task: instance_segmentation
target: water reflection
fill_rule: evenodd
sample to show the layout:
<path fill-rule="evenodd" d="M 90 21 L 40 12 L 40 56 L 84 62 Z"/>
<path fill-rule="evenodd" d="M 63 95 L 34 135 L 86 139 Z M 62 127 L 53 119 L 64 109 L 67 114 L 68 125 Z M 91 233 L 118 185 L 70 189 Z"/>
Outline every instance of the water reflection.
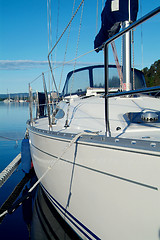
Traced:
<path fill-rule="evenodd" d="M 31 207 L 31 203 L 29 199 L 28 203 L 24 206 L 23 204 L 23 208 L 23 214 L 25 222 L 27 223 L 30 234 L 30 239 L 33 240 L 46 240 L 50 239 L 61 240 L 80 240 L 79 236 L 75 233 L 59 214 L 51 203 L 48 199 L 43 190 L 40 186 L 39 186 L 37 190 L 33 205 L 33 210 Z M 26 208 L 25 210 L 24 207 Z M 30 213 L 29 211 L 30 208 Z"/>
<path fill-rule="evenodd" d="M 0 102 L 0 135 L 6 137 L 14 139 L 22 139 L 24 136 L 25 131 L 26 127 L 26 122 L 29 117 L 29 110 L 28 103 L 15 103 L 17 102 L 10 103 L 6 103 Z M 3 140 L 2 137 L 0 140 Z"/>

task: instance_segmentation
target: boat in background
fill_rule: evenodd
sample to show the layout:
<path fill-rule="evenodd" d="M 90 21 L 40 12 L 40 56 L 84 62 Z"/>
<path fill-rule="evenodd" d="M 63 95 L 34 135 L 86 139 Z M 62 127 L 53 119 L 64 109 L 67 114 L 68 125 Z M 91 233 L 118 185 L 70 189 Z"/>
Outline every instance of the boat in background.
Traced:
<path fill-rule="evenodd" d="M 7 103 L 13 102 L 13 100 L 11 99 L 6 99 L 2 102 Z"/>
<path fill-rule="evenodd" d="M 104 49 L 105 59 L 104 65 L 89 66 L 74 70 L 68 73 L 63 90 L 56 103 L 49 105 L 48 95 L 43 74 L 43 79 L 45 94 L 42 101 L 37 107 L 38 112 L 36 120 L 32 115 L 32 95 L 30 89 L 30 119 L 27 126 L 29 133 L 29 137 L 32 159 L 36 174 L 48 198 L 63 218 L 81 239 L 108 239 L 115 240 L 119 239 L 128 240 L 159 240 L 160 224 L 160 121 L 160 100 L 148 94 L 153 91 L 160 91 L 160 87 L 146 88 L 143 73 L 135 69 L 131 69 L 126 52 L 129 54 L 130 50 L 124 52 L 123 81 L 127 84 L 121 86 L 121 80 L 115 66 L 108 64 L 108 45 L 118 37 L 125 35 L 125 41 L 128 45 L 128 35 L 131 30 L 160 12 L 160 7 L 130 25 L 126 24 L 122 31 L 109 37 L 97 50 Z M 107 1 L 113 4 L 119 1 Z"/>
<path fill-rule="evenodd" d="M 10 98 L 10 94 L 7 93 L 8 97 L 8 98 L 3 100 L 4 103 L 9 103 L 14 101 Z M 8 92 L 8 91 L 7 90 L 7 92 Z"/>

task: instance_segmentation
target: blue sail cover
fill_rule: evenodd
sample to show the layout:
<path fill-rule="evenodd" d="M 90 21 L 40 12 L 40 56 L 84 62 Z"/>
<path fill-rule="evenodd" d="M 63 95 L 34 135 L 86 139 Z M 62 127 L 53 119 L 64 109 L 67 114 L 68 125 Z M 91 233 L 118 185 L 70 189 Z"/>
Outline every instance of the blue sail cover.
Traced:
<path fill-rule="evenodd" d="M 129 4 L 129 0 L 107 0 L 104 8 L 101 15 L 101 28 L 95 39 L 94 44 L 94 48 L 98 48 L 99 47 L 106 41 L 115 34 L 119 32 L 120 28 L 120 23 L 125 21 L 128 20 L 129 20 L 129 10 L 128 8 Z M 138 0 L 130 0 L 130 13 L 131 21 L 135 21 L 137 17 L 138 7 Z"/>

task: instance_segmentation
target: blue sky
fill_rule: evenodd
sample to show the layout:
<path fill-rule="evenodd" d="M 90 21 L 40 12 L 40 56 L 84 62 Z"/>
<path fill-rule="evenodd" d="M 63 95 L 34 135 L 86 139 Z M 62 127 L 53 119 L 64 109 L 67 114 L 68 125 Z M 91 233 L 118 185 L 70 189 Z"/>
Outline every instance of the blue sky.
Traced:
<path fill-rule="evenodd" d="M 48 53 L 48 40 L 47 17 L 47 0 L 0 0 L 0 82 L 0 93 L 6 93 L 8 88 L 9 93 L 24 92 L 28 92 L 28 83 L 32 81 L 43 72 L 48 71 L 47 57 Z M 137 50 L 135 50 L 135 60 L 138 68 L 149 66 L 156 60 L 160 58 L 160 48 L 157 40 L 160 35 L 157 26 L 160 25 L 160 16 L 158 16 L 143 27 L 141 33 L 141 28 L 137 29 L 138 34 L 134 36 L 137 41 Z M 96 22 L 97 0 L 85 0 L 82 22 L 80 40 L 77 55 L 78 56 L 93 49 L 93 43 L 96 32 Z M 70 19 L 72 11 L 73 0 L 66 1 L 64 0 L 59 0 L 59 20 L 58 35 L 59 37 Z M 66 60 L 73 59 L 76 55 L 76 50 L 73 53 L 73 48 L 76 49 L 81 11 L 80 11 L 73 22 L 71 32 L 71 43 L 68 48 Z M 160 0 L 140 0 L 140 10 L 137 18 L 139 18 L 160 5 Z M 56 40 L 57 22 L 58 0 L 51 0 L 52 34 L 52 41 L 54 45 Z M 92 53 L 84 58 L 77 60 L 76 68 L 84 62 L 87 64 L 95 63 L 99 63 L 103 61 L 103 54 Z M 53 62 L 55 58 L 59 62 L 63 61 L 66 43 L 67 33 L 62 39 L 56 51 L 56 55 L 53 55 Z M 106 1 L 102 0 L 99 0 L 98 30 L 100 27 L 100 15 L 102 8 L 102 4 Z M 142 58 L 142 45 L 141 34 L 146 41 L 143 45 L 143 61 Z M 76 8 L 81 1 L 82 0 L 76 0 Z M 151 22 L 154 21 L 154 27 L 151 28 Z M 150 44 L 152 39 L 155 44 Z M 72 63 L 72 68 L 75 66 Z M 60 71 L 57 75 L 60 76 Z M 148 48 L 148 42 L 150 46 Z M 145 49 L 147 50 L 145 54 Z"/>

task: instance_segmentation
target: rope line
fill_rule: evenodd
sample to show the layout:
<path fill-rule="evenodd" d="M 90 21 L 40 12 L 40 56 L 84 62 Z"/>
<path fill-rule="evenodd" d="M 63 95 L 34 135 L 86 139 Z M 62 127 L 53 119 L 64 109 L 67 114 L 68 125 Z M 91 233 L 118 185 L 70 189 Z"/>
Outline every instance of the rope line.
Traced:
<path fill-rule="evenodd" d="M 30 188 L 28 192 L 31 193 L 40 182 L 47 174 L 53 167 L 63 156 L 70 148 L 82 135 L 98 135 L 99 132 L 88 132 L 82 131 L 84 132 L 79 133 L 69 142 L 68 146 L 66 146 L 64 150 L 60 156 L 56 158 L 58 159 L 54 162 L 54 161 L 53 159 L 47 169 L 43 174 L 37 181 L 33 186 L 33 187 Z"/>
<path fill-rule="evenodd" d="M 41 77 L 42 77 L 42 74 L 40 74 L 40 75 L 35 78 L 35 79 L 28 83 L 30 83 L 31 84 Z M 47 73 L 49 71 L 48 69 Z"/>
<path fill-rule="evenodd" d="M 98 31 L 98 9 L 99 1 L 97 0 L 97 4 L 96 15 L 96 35 Z"/>
<path fill-rule="evenodd" d="M 51 47 L 52 49 L 52 35 L 51 20 L 51 0 L 47 0 L 47 21 L 48 35 L 48 53 L 50 50 Z M 48 74 L 49 91 L 50 93 L 50 75 Z M 52 54 L 51 56 L 51 63 L 52 61 Z"/>
<path fill-rule="evenodd" d="M 62 69 L 61 74 L 59 86 L 59 88 L 58 92 L 60 92 L 60 88 L 62 80 L 63 73 L 66 57 L 68 48 L 69 40 L 71 29 L 71 23 L 69 29 L 68 34 L 66 46 L 64 57 Z M 73 4 L 72 15 L 73 16 L 75 5 L 75 0 L 74 0 Z"/>
<path fill-rule="evenodd" d="M 0 139 L 1 138 L 11 141 L 17 141 L 15 142 L 23 140 L 23 138 L 19 139 L 16 139 L 3 136 L 0 135 Z"/>
<path fill-rule="evenodd" d="M 34 172 L 35 171 L 31 170 L 30 173 L 26 174 L 25 175 L 21 181 L 20 181 L 11 194 L 5 202 L 0 208 L 0 223 L 2 222 L 3 218 L 7 213 L 11 213 L 14 212 L 15 208 L 12 208 L 12 203 L 13 205 L 15 201 L 20 194 L 23 189 L 25 185 L 30 179 L 33 176 Z"/>
<path fill-rule="evenodd" d="M 58 0 L 58 7 L 57 16 L 57 20 L 56 35 L 56 43 L 58 39 L 59 29 L 59 19 L 60 5 L 60 0 Z M 54 63 L 56 63 L 57 55 L 57 48 L 55 48 L 54 61 Z M 54 83 L 52 80 L 52 93 L 54 90 L 53 85 L 54 87 Z M 55 77 L 55 73 L 54 71 L 54 75 Z"/>
<path fill-rule="evenodd" d="M 132 29 L 132 49 L 133 63 L 133 90 L 135 90 L 135 57 L 134 52 L 135 54 L 134 47 L 134 29 Z"/>
<path fill-rule="evenodd" d="M 73 73 L 71 86 L 70 91 L 70 98 L 68 106 L 66 120 L 65 127 L 68 127 L 68 120 L 69 116 L 70 104 L 72 91 L 74 80 L 74 73 L 76 66 L 77 60 L 76 62 L 77 57 L 79 42 L 81 29 L 82 21 L 83 12 L 84 6 L 84 2 L 83 2 L 81 14 L 80 21 L 78 36 L 77 43 L 76 51 L 74 67 Z"/>
<path fill-rule="evenodd" d="M 53 160 L 51 160 L 50 164 L 47 169 L 43 174 L 35 183 L 28 191 L 28 193 L 26 195 L 27 198 L 28 196 L 37 186 L 40 182 L 54 166 L 63 156 L 77 140 L 83 135 L 98 135 L 99 133 L 100 132 L 84 131 L 79 133 L 73 138 L 72 138 L 68 145 L 66 146 L 61 154 L 55 161 Z M 10 212 L 10 209 L 5 209 L 7 210 L 3 210 L 5 211 L 0 213 L 0 218 L 3 218 L 6 214 Z M 30 173 L 28 174 L 26 174 L 24 178 L 19 184 L 21 186 L 23 180 L 24 183 L 24 179 L 27 180 Z M 16 209 L 12 209 L 11 214 L 14 210 Z M 17 192 L 17 188 L 16 186 L 16 190 Z"/>
<path fill-rule="evenodd" d="M 76 10 L 74 14 L 71 19 L 62 33 L 58 40 L 53 47 L 48 55 L 48 57 L 57 45 L 61 39 L 68 28 L 72 22 L 74 18 L 79 10 L 81 6 L 84 1 L 85 0 L 82 0 L 80 4 Z"/>
<path fill-rule="evenodd" d="M 48 55 L 48 61 L 52 77 L 52 79 L 54 83 L 56 91 L 58 94 L 59 96 L 59 94 L 56 84 L 52 69 L 50 58 L 50 55 L 61 39 L 68 28 L 72 22 L 77 13 L 84 1 L 85 0 L 82 0 L 80 4 L 74 14 L 66 27 L 56 43 L 55 44 L 51 50 Z"/>
<path fill-rule="evenodd" d="M 142 60 L 141 64 L 142 66 L 141 67 L 143 72 L 143 24 L 141 24 L 141 52 L 142 58 L 141 62 Z M 140 14 L 142 18 L 142 9 L 143 11 L 142 6 L 142 1 L 140 1 Z"/>
<path fill-rule="evenodd" d="M 71 63 L 72 62 L 85 56 L 91 53 L 96 51 L 97 50 L 99 49 L 97 48 L 94 49 L 89 51 L 81 55 L 66 62 L 65 63 L 66 65 Z M 42 77 L 42 74 L 40 74 L 40 75 L 31 81 L 30 84 L 31 84 L 41 77 Z M 63 61 L 60 65 L 59 63 L 59 66 L 53 67 L 52 70 L 54 70 L 59 68 L 63 65 Z M 47 70 L 47 71 L 42 72 L 45 74 L 49 72 L 51 70 Z"/>

